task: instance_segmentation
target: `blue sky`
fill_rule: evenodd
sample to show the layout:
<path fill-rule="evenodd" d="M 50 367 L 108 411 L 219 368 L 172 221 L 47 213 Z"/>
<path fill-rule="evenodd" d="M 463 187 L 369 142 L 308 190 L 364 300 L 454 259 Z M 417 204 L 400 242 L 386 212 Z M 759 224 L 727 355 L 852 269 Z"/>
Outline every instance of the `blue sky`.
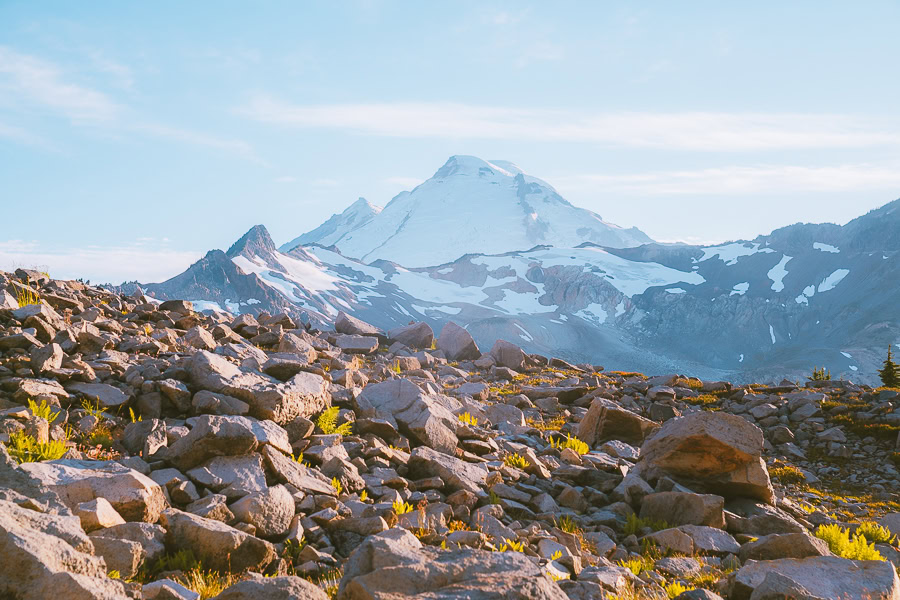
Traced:
<path fill-rule="evenodd" d="M 900 196 L 900 104 L 898 3 L 777 2 L 735 3 L 707 2 L 256 2 L 41 2 L 0 0 L 0 269 L 37 265 L 60 277 L 84 277 L 95 281 L 160 280 L 176 274 L 211 248 L 226 248 L 255 222 L 265 224 L 278 244 L 314 227 L 361 196 L 379 205 L 432 175 L 452 153 L 508 160 L 555 186 L 567 199 L 625 227 L 636 225 L 658 240 L 713 241 L 747 238 L 796 221 L 844 222 Z"/>

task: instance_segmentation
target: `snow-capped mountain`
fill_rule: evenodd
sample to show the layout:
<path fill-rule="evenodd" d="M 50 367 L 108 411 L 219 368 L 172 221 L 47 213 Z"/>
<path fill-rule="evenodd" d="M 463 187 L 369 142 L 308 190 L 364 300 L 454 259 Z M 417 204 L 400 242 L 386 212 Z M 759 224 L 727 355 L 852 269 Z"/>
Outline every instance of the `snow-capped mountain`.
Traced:
<path fill-rule="evenodd" d="M 348 234 L 367 224 L 382 211 L 382 207 L 375 206 L 363 198 L 360 198 L 341 213 L 335 214 L 324 223 L 318 227 L 297 237 L 281 247 L 281 251 L 286 252 L 298 246 L 316 243 L 325 246 L 337 245 Z"/>
<path fill-rule="evenodd" d="M 734 381 L 806 376 L 814 365 L 829 368 L 833 375 L 873 383 L 887 344 L 900 342 L 900 199 L 842 226 L 831 224 L 795 224 L 754 239 L 711 246 L 647 244 L 620 248 L 580 240 L 582 236 L 632 233 L 606 225 L 594 214 L 571 206 L 544 183 L 525 176 L 509 164 L 454 156 L 435 176 L 412 191 L 400 195 L 381 211 L 362 200 L 304 237 L 320 242 L 276 247 L 264 226 L 255 226 L 225 252 L 213 250 L 179 276 L 144 288 L 153 297 L 193 300 L 197 308 L 232 312 L 287 312 L 327 327 L 341 310 L 386 329 L 418 319 L 428 322 L 437 331 L 450 320 L 466 327 L 483 347 L 501 338 L 517 342 L 528 351 L 650 373 L 678 371 L 707 378 L 720 377 Z M 469 223 L 459 215 L 485 204 L 481 217 Z M 558 243 L 534 245 L 543 236 Z M 536 234 L 527 223 L 542 223 Z"/>
<path fill-rule="evenodd" d="M 282 252 L 300 245 L 315 243 L 324 246 L 334 246 L 344 255 L 369 263 L 381 259 L 412 267 L 434 266 L 450 262 L 467 253 L 493 254 L 527 250 L 538 245 L 572 247 L 587 242 L 613 248 L 630 247 L 652 242 L 648 236 L 636 228 L 625 229 L 604 221 L 594 212 L 571 205 L 546 182 L 526 174 L 513 164 L 505 161 L 486 161 L 470 156 L 453 156 L 429 179 L 411 191 L 399 194 L 382 210 L 361 199 L 319 227 L 282 246 Z"/>

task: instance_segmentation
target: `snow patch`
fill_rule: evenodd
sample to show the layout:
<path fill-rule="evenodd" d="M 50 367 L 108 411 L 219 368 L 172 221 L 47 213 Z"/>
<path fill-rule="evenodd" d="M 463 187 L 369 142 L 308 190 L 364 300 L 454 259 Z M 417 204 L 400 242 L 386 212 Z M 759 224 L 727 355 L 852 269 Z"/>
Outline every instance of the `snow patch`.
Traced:
<path fill-rule="evenodd" d="M 824 281 L 818 286 L 818 292 L 821 293 L 829 291 L 835 288 L 850 272 L 848 269 L 838 269 L 824 279 Z"/>
<path fill-rule="evenodd" d="M 735 265 L 740 257 L 752 255 L 758 253 L 772 253 L 774 250 L 767 248 L 760 249 L 760 244 L 756 243 L 731 243 L 729 244 L 702 248 L 703 256 L 698 260 L 695 259 L 694 262 L 702 262 L 717 257 L 729 266 Z"/>
<path fill-rule="evenodd" d="M 687 292 L 682 288 L 677 287 L 675 288 L 667 288 L 665 291 L 672 294 L 683 294 Z"/>
<path fill-rule="evenodd" d="M 787 255 L 783 255 L 781 261 L 766 274 L 773 283 L 771 289 L 776 292 L 781 292 L 785 288 L 783 281 L 788 272 L 785 267 L 788 262 L 793 258 Z"/>
<path fill-rule="evenodd" d="M 742 363 L 744 360 L 744 354 L 740 354 L 739 358 L 739 362 Z"/>
<path fill-rule="evenodd" d="M 830 245 L 818 242 L 813 242 L 813 249 L 819 250 L 823 252 L 834 253 L 838 253 L 841 251 L 837 247 Z"/>
<path fill-rule="evenodd" d="M 852 358 L 852 355 L 846 352 L 843 352 L 842 350 L 841 354 L 845 357 L 848 358 Z"/>
<path fill-rule="evenodd" d="M 771 339 L 773 346 L 776 342 L 776 338 L 773 326 L 769 324 L 769 331 L 771 338 Z"/>
<path fill-rule="evenodd" d="M 518 323 L 514 323 L 514 326 L 518 328 L 522 333 L 518 336 L 527 341 L 533 341 L 533 337 L 520 325 Z"/>
<path fill-rule="evenodd" d="M 605 323 L 608 317 L 608 314 L 604 308 L 599 303 L 593 303 L 580 310 L 574 314 L 586 320 L 592 321 L 599 324 Z"/>
<path fill-rule="evenodd" d="M 748 290 L 750 285 L 749 282 L 743 282 L 735 285 L 731 291 L 730 296 L 737 295 L 744 295 Z"/>

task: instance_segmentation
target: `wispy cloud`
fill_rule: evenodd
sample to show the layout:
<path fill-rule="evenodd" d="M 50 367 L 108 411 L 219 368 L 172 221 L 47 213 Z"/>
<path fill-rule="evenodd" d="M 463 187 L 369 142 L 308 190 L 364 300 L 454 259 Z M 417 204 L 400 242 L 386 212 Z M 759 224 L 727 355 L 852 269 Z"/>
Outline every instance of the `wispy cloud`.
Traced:
<path fill-rule="evenodd" d="M 398 186 L 407 189 L 411 189 L 422 183 L 422 178 L 396 176 L 388 177 L 383 180 L 386 183 L 393 186 Z"/>
<path fill-rule="evenodd" d="M 32 56 L 19 53 L 8 47 L 0 46 L 0 75 L 4 76 L 0 84 L 0 90 L 23 97 L 37 104 L 59 111 L 73 121 L 80 122 L 108 121 L 116 118 L 122 108 L 106 94 L 93 89 L 65 81 L 61 71 L 53 64 Z"/>
<path fill-rule="evenodd" d="M 900 146 L 900 122 L 842 115 L 688 112 L 682 113 L 597 113 L 561 110 L 510 108 L 447 103 L 403 103 L 307 105 L 292 104 L 270 96 L 257 95 L 237 112 L 260 122 L 304 128 L 330 128 L 368 135 L 409 138 L 492 139 L 540 142 L 591 142 L 609 146 L 707 151 L 742 151 L 808 148 L 856 148 L 887 144 Z"/>
<path fill-rule="evenodd" d="M 274 179 L 274 182 L 279 183 L 293 183 L 297 181 L 297 178 L 293 176 L 279 176 Z"/>
<path fill-rule="evenodd" d="M 236 155 L 261 165 L 268 165 L 255 152 L 252 146 L 244 141 L 146 120 L 126 105 L 115 100 L 101 91 L 71 82 L 61 68 L 50 62 L 34 56 L 20 53 L 8 47 L 0 46 L 0 105 L 15 111 L 26 112 L 36 105 L 68 118 L 76 125 L 87 125 L 118 136 L 137 134 L 172 140 L 180 143 L 210 148 Z M 130 88 L 133 84 L 133 76 L 130 68 L 94 51 L 90 58 L 96 70 L 113 76 L 119 87 Z M 0 123 L 0 136 L 30 145 L 52 147 L 48 142 L 20 128 Z"/>
<path fill-rule="evenodd" d="M 98 283 L 118 283 L 137 279 L 144 283 L 162 281 L 178 274 L 202 256 L 201 252 L 182 251 L 169 248 L 165 240 L 155 240 L 151 238 L 141 238 L 131 245 L 102 247 L 92 246 L 69 248 L 63 250 L 49 249 L 33 241 L 14 240 L 0 241 L 0 270 L 14 270 L 22 267 L 27 268 L 38 267 L 49 272 L 53 277 L 66 279 L 83 278 Z"/>
<path fill-rule="evenodd" d="M 863 164 L 846 164 L 834 166 L 796 166 L 784 165 L 736 166 L 678 171 L 664 171 L 633 174 L 584 174 L 549 178 L 559 190 L 565 192 L 590 190 L 599 193 L 614 193 L 634 195 L 725 195 L 808 192 L 842 192 L 900 188 L 900 167 Z"/>

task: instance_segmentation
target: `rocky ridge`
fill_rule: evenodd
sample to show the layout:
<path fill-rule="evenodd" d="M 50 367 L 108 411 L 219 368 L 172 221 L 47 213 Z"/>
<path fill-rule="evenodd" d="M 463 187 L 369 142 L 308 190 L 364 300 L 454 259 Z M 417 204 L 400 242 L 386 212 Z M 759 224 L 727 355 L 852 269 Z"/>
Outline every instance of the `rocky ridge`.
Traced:
<path fill-rule="evenodd" d="M 0 275 L 0 598 L 337 598 L 341 599 L 446 598 L 900 598 L 900 552 L 891 534 L 871 547 L 883 560 L 850 560 L 819 535 L 829 525 L 871 534 L 873 521 L 900 535 L 900 475 L 896 467 L 900 393 L 839 381 L 738 386 L 674 374 L 649 377 L 531 354 L 503 339 L 484 352 L 464 328 L 448 323 L 437 335 L 427 323 L 414 322 L 385 331 L 341 312 L 326 330 L 297 323 L 289 314 L 203 314 L 184 300 L 152 301 L 22 270 Z"/>

